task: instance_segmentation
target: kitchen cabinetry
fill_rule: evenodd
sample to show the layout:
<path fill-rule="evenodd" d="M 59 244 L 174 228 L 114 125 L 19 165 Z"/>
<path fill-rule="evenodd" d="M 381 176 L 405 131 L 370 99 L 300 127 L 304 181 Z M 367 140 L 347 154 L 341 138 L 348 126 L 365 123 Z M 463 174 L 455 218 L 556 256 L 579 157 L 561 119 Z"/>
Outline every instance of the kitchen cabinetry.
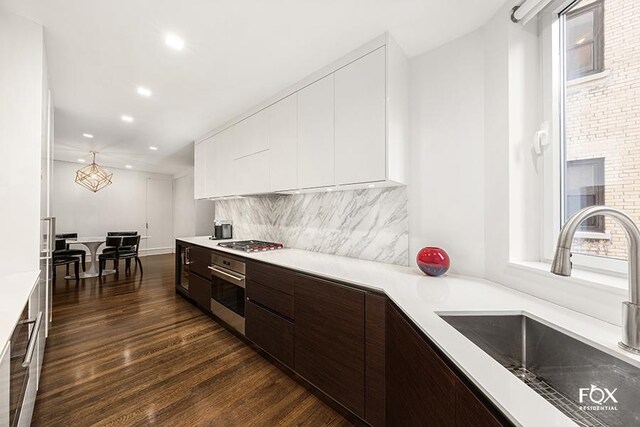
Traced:
<path fill-rule="evenodd" d="M 497 427 L 511 425 L 457 369 L 385 295 L 309 275 L 293 270 L 246 259 L 245 318 L 245 335 L 247 339 L 365 422 L 372 426 L 460 426 Z M 199 246 L 177 243 L 178 255 L 182 246 L 190 246 L 191 289 L 195 281 L 210 292 L 210 282 L 201 275 L 215 251 Z M 210 311 L 202 304 L 211 293 L 198 296 L 198 291 L 190 290 L 189 298 L 204 311 Z"/>
<path fill-rule="evenodd" d="M 299 185 L 302 189 L 335 185 L 334 165 L 334 76 L 330 75 L 320 80 L 315 82 L 298 92 L 298 157 Z"/>
<path fill-rule="evenodd" d="M 197 274 L 193 274 L 190 276 L 189 291 L 189 295 L 194 302 L 202 309 L 208 312 L 212 311 L 210 310 L 211 301 L 211 279 L 202 277 Z"/>
<path fill-rule="evenodd" d="M 235 176 L 229 173 L 218 175 L 216 191 L 204 191 L 207 197 L 219 197 L 293 191 L 329 187 L 350 188 L 377 183 L 381 185 L 399 185 L 407 183 L 408 93 L 408 70 L 406 57 L 389 34 L 385 34 L 298 83 L 244 115 L 227 123 L 198 141 L 198 145 L 225 132 L 233 134 L 233 142 L 224 150 L 216 148 L 216 158 L 228 156 L 223 165 L 239 173 Z M 201 178 L 200 167 L 211 168 L 212 160 L 209 156 L 206 165 L 196 162 L 196 181 Z M 196 148 L 196 157 L 203 155 L 202 148 Z"/>
<path fill-rule="evenodd" d="M 294 368 L 294 309 L 294 301 L 293 290 L 294 274 L 287 270 L 256 263 L 250 263 L 247 267 L 247 272 L 245 318 L 246 322 L 245 331 L 247 338 L 259 346 L 268 353 L 290 368 Z"/>
<path fill-rule="evenodd" d="M 335 180 L 338 185 L 367 182 L 384 181 L 386 177 L 386 88 L 385 47 L 381 47 L 358 60 L 335 72 Z"/>
<path fill-rule="evenodd" d="M 364 419 L 365 394 L 365 292 L 323 280 L 299 274 L 295 280 L 295 304 L 294 308 L 295 322 L 295 370 L 303 377 L 360 417 Z"/>
<path fill-rule="evenodd" d="M 211 297 L 212 293 L 211 274 L 209 268 L 211 264 L 211 251 L 201 247 L 188 245 L 177 243 L 176 248 L 176 291 L 188 297 L 201 308 L 204 312 L 211 312 Z"/>
<path fill-rule="evenodd" d="M 386 339 L 386 383 L 387 425 L 408 427 L 413 426 L 423 426 L 428 419 L 429 425 L 440 426 L 457 426 L 461 427 L 476 426 L 496 427 L 510 424 L 493 414 L 492 409 L 482 403 L 423 337 L 414 328 L 393 305 L 387 304 L 386 321 L 387 332 Z"/>
<path fill-rule="evenodd" d="M 195 145 L 194 150 L 194 199 L 202 199 L 207 197 L 207 183 L 208 179 L 207 160 L 208 155 L 207 150 L 207 146 L 209 145 L 209 141 L 203 141 Z"/>
<path fill-rule="evenodd" d="M 269 149 L 268 126 L 268 109 L 264 109 L 250 116 L 238 123 L 234 127 L 234 133 L 235 143 L 233 147 L 233 160 L 237 159 L 264 151 Z"/>
<path fill-rule="evenodd" d="M 268 108 L 269 120 L 269 191 L 274 192 L 298 188 L 298 135 L 297 112 L 297 94 L 293 94 L 279 101 Z"/>

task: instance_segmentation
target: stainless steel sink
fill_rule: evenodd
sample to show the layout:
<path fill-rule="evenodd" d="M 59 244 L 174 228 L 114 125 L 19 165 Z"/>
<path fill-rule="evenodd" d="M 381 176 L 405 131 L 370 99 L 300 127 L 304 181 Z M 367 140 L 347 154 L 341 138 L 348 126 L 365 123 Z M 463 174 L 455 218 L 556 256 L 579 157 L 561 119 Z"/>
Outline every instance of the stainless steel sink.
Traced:
<path fill-rule="evenodd" d="M 496 315 L 440 314 L 442 318 L 539 394 L 581 426 L 640 426 L 640 368 L 636 367 L 525 315 Z"/>

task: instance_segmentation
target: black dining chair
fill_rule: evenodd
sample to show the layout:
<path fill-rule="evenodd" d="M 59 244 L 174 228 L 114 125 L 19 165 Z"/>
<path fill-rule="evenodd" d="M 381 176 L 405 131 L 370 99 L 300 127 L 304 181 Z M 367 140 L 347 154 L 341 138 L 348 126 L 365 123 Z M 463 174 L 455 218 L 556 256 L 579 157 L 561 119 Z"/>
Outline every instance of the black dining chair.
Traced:
<path fill-rule="evenodd" d="M 114 237 L 118 236 L 122 237 L 131 236 L 137 236 L 139 232 L 135 231 L 123 231 L 119 232 L 115 231 L 117 232 L 107 232 L 107 237 Z M 116 249 L 115 248 L 107 245 L 103 248 L 102 253 L 112 252 Z M 130 247 L 129 250 L 133 250 L 136 248 Z M 128 248 L 126 248 L 121 248 L 121 250 L 124 250 Z"/>
<path fill-rule="evenodd" d="M 82 249 L 70 249 L 70 243 L 65 241 L 65 247 L 60 249 L 61 250 L 56 250 L 60 256 L 80 256 L 82 263 L 82 270 L 86 272 L 86 251 Z M 73 239 L 78 237 L 78 233 L 63 233 L 59 234 L 56 234 L 56 239 Z M 67 276 L 69 273 L 69 264 L 66 268 Z"/>
<path fill-rule="evenodd" d="M 55 249 L 53 253 L 53 272 L 52 279 L 55 284 L 56 278 L 56 271 L 58 266 L 65 265 L 68 273 L 70 263 L 74 265 L 75 280 L 79 280 L 80 256 L 71 255 L 65 254 L 67 245 L 66 244 L 66 239 L 56 239 L 55 245 Z"/>
<path fill-rule="evenodd" d="M 120 253 L 123 237 L 119 236 L 107 236 L 105 243 L 106 247 L 104 248 L 102 253 L 98 256 L 99 266 L 99 275 L 101 278 L 103 270 L 106 266 L 106 261 L 113 260 L 114 264 L 114 269 L 118 272 L 119 265 Z"/>
<path fill-rule="evenodd" d="M 143 275 L 143 269 L 141 261 L 139 257 L 139 245 L 141 237 L 138 235 L 134 236 L 107 236 L 107 246 L 114 249 L 108 252 L 104 252 L 99 255 L 99 274 L 100 278 L 108 260 L 113 260 L 116 271 L 117 273 L 119 269 L 119 262 L 122 258 L 126 260 L 125 271 L 130 271 L 131 259 L 134 259 L 136 263 L 140 268 L 141 275 Z"/>
<path fill-rule="evenodd" d="M 140 269 L 141 275 L 143 275 L 143 269 L 141 261 L 139 257 L 139 249 L 141 236 L 139 234 L 135 236 L 127 236 L 123 237 L 122 245 L 122 249 L 120 252 L 120 258 L 125 260 L 125 271 L 130 271 L 131 263 L 131 259 L 134 259 L 135 263 Z"/>
<path fill-rule="evenodd" d="M 107 232 L 107 236 L 133 236 L 138 235 L 138 232 L 136 231 L 110 231 L 112 232 Z"/>

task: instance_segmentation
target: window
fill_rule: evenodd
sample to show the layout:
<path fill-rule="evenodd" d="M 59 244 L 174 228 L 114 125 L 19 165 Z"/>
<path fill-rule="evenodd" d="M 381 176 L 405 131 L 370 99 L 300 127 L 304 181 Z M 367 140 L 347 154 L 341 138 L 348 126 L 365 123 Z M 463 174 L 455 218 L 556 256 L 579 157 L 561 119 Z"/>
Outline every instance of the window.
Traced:
<path fill-rule="evenodd" d="M 574 160 L 566 161 L 565 184 L 565 220 L 578 211 L 586 207 L 605 204 L 604 177 L 604 158 L 594 158 L 596 159 Z M 581 225 L 581 231 L 601 233 L 605 233 L 605 222 L 603 216 L 598 216 L 589 219 Z"/>
<path fill-rule="evenodd" d="M 545 238 L 544 254 L 547 259 L 552 251 L 559 228 L 569 216 L 585 206 L 605 205 L 623 210 L 640 225 L 640 71 L 640 49 L 630 48 L 636 44 L 640 33 L 640 0 L 578 0 L 561 10 L 557 8 L 568 2 L 559 0 L 555 10 L 549 12 L 549 29 L 545 34 L 546 57 L 551 61 L 545 85 L 547 96 L 546 116 L 552 126 L 555 151 L 545 159 L 545 180 L 545 205 L 548 213 L 545 222 Z M 619 259 L 627 259 L 627 245 L 624 230 L 613 220 L 599 216 L 585 223 L 573 243 L 574 263 L 621 271 L 625 271 Z M 590 79 L 575 79 L 597 73 L 606 68 L 607 72 Z"/>
<path fill-rule="evenodd" d="M 603 55 L 604 45 L 604 25 L 603 0 L 580 1 L 565 13 L 565 28 L 566 70 L 568 79 L 578 78 L 603 71 L 604 67 Z"/>

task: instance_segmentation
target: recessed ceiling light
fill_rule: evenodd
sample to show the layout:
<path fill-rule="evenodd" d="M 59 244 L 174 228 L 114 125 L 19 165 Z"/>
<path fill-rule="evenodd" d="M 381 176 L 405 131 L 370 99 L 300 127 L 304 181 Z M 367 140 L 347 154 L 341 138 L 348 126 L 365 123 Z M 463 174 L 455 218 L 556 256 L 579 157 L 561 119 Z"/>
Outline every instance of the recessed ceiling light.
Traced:
<path fill-rule="evenodd" d="M 184 40 L 176 35 L 174 34 L 167 34 L 165 37 L 165 41 L 166 45 L 174 49 L 178 50 L 182 50 L 184 46 Z"/>
<path fill-rule="evenodd" d="M 132 165 L 125 165 L 125 168 L 130 169 L 132 168 Z"/>
<path fill-rule="evenodd" d="M 375 187 L 375 184 L 369 184 L 368 187 L 371 188 Z"/>
<path fill-rule="evenodd" d="M 76 160 L 81 163 L 85 163 L 85 159 L 80 158 L 78 159 Z"/>
<path fill-rule="evenodd" d="M 333 191 L 333 189 L 331 188 L 327 188 L 326 191 L 329 192 Z"/>
<path fill-rule="evenodd" d="M 158 147 L 154 146 L 149 146 L 149 149 L 154 151 L 158 150 Z"/>
<path fill-rule="evenodd" d="M 133 117 L 126 115 L 122 115 L 121 118 L 122 121 L 130 123 L 134 121 Z"/>
<path fill-rule="evenodd" d="M 91 139 L 94 138 L 94 135 L 86 133 L 83 133 L 82 135 L 83 137 Z"/>
<path fill-rule="evenodd" d="M 139 86 L 137 89 L 137 93 L 142 96 L 146 97 L 150 97 L 152 93 L 151 90 L 145 87 Z"/>

